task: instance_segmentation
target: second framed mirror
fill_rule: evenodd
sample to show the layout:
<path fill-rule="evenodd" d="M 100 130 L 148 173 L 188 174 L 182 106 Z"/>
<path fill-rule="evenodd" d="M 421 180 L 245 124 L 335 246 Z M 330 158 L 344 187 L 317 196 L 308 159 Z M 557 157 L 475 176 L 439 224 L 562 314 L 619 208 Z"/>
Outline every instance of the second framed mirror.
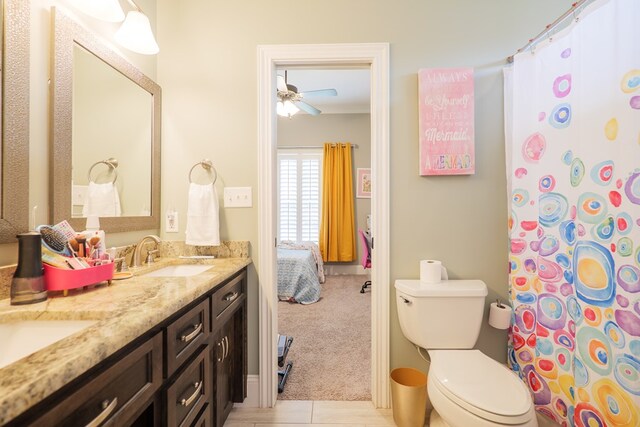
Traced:
<path fill-rule="evenodd" d="M 65 219 L 77 230 L 82 229 L 86 216 L 99 216 L 102 229 L 108 232 L 118 232 L 159 228 L 161 88 L 156 83 L 80 25 L 60 11 L 52 8 L 53 36 L 51 107 L 52 172 L 50 193 L 52 200 L 51 216 L 53 224 Z"/>

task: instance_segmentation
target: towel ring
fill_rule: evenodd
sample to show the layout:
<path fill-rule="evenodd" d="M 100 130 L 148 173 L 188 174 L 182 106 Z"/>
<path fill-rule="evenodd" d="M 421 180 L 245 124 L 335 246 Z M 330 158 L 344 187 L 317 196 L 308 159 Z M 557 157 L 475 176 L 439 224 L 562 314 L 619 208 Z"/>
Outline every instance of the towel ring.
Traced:
<path fill-rule="evenodd" d="M 108 166 L 110 170 L 112 170 L 114 175 L 113 179 L 111 183 L 114 184 L 118 177 L 117 169 L 118 165 L 118 160 L 114 158 L 110 158 L 108 159 L 99 161 L 93 164 L 89 169 L 87 177 L 89 182 L 94 182 L 91 176 L 92 171 L 97 165 L 104 164 Z"/>
<path fill-rule="evenodd" d="M 192 173 L 194 169 L 198 166 L 200 166 L 208 172 L 209 172 L 213 171 L 214 175 L 211 185 L 215 184 L 217 180 L 217 172 L 210 159 L 203 159 L 203 160 L 193 165 L 189 172 L 189 183 L 193 183 L 192 178 Z"/>

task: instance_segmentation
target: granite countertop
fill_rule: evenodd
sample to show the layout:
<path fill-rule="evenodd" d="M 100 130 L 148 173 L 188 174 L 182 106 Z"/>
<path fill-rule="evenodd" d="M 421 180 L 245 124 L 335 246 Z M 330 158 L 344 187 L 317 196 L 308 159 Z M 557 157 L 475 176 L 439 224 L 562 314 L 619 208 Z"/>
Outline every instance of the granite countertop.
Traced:
<path fill-rule="evenodd" d="M 158 259 L 154 265 L 131 270 L 135 275 L 131 278 L 112 282 L 110 286 L 100 285 L 84 290 L 74 290 L 65 298 L 59 291 L 45 302 L 21 306 L 11 306 L 8 299 L 0 300 L 0 323 L 23 320 L 97 320 L 94 324 L 41 350 L 0 369 L 0 425 L 5 424 L 154 327 L 252 262 L 250 258 L 222 258 L 207 260 L 186 260 L 174 258 Z M 139 277 L 144 273 L 174 264 L 210 264 L 213 268 L 195 276 L 185 277 Z"/>

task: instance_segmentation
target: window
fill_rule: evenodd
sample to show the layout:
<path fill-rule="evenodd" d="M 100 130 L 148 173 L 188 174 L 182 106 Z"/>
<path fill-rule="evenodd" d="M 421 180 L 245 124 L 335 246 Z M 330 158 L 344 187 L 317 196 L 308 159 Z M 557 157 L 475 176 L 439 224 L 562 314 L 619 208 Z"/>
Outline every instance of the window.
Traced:
<path fill-rule="evenodd" d="M 319 243 L 320 198 L 322 159 L 322 150 L 309 149 L 297 150 L 278 150 L 278 206 L 279 216 L 278 229 L 279 241 L 289 240 L 295 242 L 309 241 Z"/>

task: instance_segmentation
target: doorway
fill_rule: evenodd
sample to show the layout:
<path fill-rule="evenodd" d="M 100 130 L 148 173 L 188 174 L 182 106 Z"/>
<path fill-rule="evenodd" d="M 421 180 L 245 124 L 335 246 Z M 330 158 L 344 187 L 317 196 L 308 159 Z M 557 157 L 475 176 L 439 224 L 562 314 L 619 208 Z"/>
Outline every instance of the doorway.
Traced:
<path fill-rule="evenodd" d="M 372 401 L 377 408 L 389 407 L 389 258 L 389 45 L 384 43 L 309 45 L 275 45 L 258 47 L 259 124 L 258 128 L 259 178 L 259 243 L 258 247 L 259 299 L 259 337 L 260 374 L 259 399 L 261 407 L 273 407 L 277 397 L 277 323 L 276 238 L 277 234 L 276 217 L 276 179 L 277 173 L 276 152 L 277 144 L 275 103 L 276 85 L 276 68 L 294 65 L 329 66 L 365 65 L 371 68 L 371 164 L 373 189 L 371 203 L 372 214 L 371 229 L 374 240 L 371 277 L 373 282 L 371 320 L 372 339 L 371 360 Z"/>
<path fill-rule="evenodd" d="M 300 94 L 301 99 L 292 98 L 294 107 L 298 104 L 301 111 L 281 107 L 277 117 L 278 189 L 277 309 L 278 331 L 280 335 L 279 362 L 280 371 L 278 400 L 335 401 L 371 401 L 371 290 L 359 293 L 370 274 L 363 266 L 368 256 L 358 232 L 367 233 L 371 207 L 366 177 L 371 164 L 370 67 L 310 67 L 306 65 L 302 68 L 291 66 L 277 69 L 281 90 L 283 81 Z M 334 247 L 333 260 L 342 252 L 351 252 L 351 258 L 342 253 L 340 262 L 322 261 L 320 254 L 320 227 L 327 182 L 324 148 L 325 143 L 333 143 L 335 151 L 350 156 L 349 168 L 353 178 L 353 192 L 349 198 L 353 203 L 353 221 L 340 222 L 340 226 L 350 229 L 339 234 L 351 236 Z M 351 142 L 349 151 L 340 151 L 336 144 Z M 323 222 L 337 225 L 335 219 Z M 351 244 L 355 244 L 355 252 L 351 251 Z"/>

